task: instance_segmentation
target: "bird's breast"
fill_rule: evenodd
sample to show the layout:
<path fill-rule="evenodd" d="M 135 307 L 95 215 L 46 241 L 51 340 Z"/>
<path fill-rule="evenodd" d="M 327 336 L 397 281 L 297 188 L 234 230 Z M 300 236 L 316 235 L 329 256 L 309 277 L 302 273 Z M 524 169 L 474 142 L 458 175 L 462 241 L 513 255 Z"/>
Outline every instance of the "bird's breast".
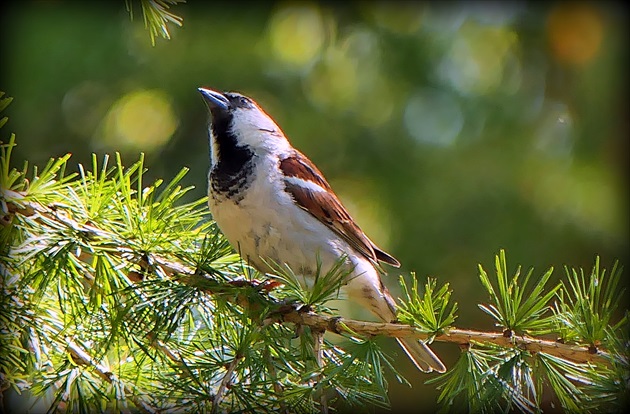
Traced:
<path fill-rule="evenodd" d="M 329 229 L 308 213 L 296 205 L 290 195 L 284 191 L 283 180 L 274 178 L 275 171 L 258 171 L 258 172 L 238 198 L 225 198 L 210 185 L 209 206 L 214 219 L 222 232 L 238 253 L 247 261 L 259 270 L 265 272 L 270 270 L 265 263 L 288 264 L 296 273 L 307 274 L 314 274 L 318 259 L 325 266 L 332 266 L 348 249 L 346 243 L 342 241 Z"/>

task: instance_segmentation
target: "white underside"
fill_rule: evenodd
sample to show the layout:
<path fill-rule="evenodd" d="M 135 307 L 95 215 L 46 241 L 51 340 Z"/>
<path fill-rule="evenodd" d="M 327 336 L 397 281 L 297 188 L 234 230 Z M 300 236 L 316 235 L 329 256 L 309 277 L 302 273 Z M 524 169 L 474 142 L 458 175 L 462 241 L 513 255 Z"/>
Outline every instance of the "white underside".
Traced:
<path fill-rule="evenodd" d="M 245 260 L 259 270 L 265 272 L 271 271 L 262 259 L 282 265 L 286 264 L 297 274 L 309 276 L 315 274 L 318 258 L 322 264 L 322 272 L 328 270 L 345 254 L 348 258 L 348 266 L 355 268 L 344 291 L 346 295 L 354 302 L 370 310 L 382 319 L 389 321 L 394 319 L 394 315 L 384 298 L 378 273 L 369 261 L 352 249 L 346 242 L 308 213 L 296 205 L 289 195 L 284 191 L 282 178 L 279 171 L 272 165 L 267 166 L 263 163 L 257 163 L 256 180 L 250 184 L 238 204 L 231 200 L 221 200 L 219 195 L 216 199 L 210 193 L 209 206 L 215 221 L 228 240 L 241 256 Z"/>

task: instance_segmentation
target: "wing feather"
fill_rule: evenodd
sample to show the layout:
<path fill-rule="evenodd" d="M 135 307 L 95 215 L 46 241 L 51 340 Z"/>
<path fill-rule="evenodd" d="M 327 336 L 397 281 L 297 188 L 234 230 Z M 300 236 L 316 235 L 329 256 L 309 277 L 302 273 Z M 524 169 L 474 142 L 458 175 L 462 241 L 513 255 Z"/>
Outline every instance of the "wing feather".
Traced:
<path fill-rule="evenodd" d="M 358 252 L 376 265 L 379 260 L 399 268 L 400 263 L 394 258 L 376 246 L 364 233 L 354 221 L 333 191 L 323 175 L 311 161 L 297 151 L 290 156 L 281 160 L 280 168 L 286 177 L 285 181 L 286 189 L 300 207 L 315 217 L 352 246 Z"/>

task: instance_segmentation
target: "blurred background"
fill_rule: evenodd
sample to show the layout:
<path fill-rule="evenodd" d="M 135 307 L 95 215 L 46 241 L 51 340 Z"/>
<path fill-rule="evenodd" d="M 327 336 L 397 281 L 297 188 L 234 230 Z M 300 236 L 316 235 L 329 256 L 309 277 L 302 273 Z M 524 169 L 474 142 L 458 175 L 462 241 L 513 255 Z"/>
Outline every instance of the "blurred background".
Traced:
<path fill-rule="evenodd" d="M 123 2 L 14 1 L 2 10 L 2 90 L 15 99 L 4 114 L 10 117 L 1 139 L 15 131 L 18 145 L 12 160 L 18 168 L 24 160 L 41 166 L 50 158 L 73 153 L 70 164 L 91 166 L 91 155 L 119 152 L 128 166 L 145 152 L 149 171 L 147 179 L 172 178 L 184 165 L 191 169 L 184 182 L 196 187 L 190 198 L 205 195 L 208 164 L 207 113 L 196 87 L 239 91 L 256 99 L 279 124 L 295 145 L 319 166 L 357 221 L 374 241 L 403 262 L 402 271 L 392 271 L 386 283 L 398 294 L 398 275 L 415 271 L 421 281 L 428 275 L 449 283 L 460 309 L 457 325 L 464 328 L 493 329 L 491 320 L 475 306 L 487 299 L 477 278 L 477 263 L 492 271 L 495 253 L 505 247 L 510 268 L 534 266 L 537 275 L 554 265 L 556 279 L 563 275 L 563 265 L 591 268 L 597 254 L 608 269 L 616 258 L 628 266 L 628 180 L 627 17 L 625 8 L 618 3 L 440 2 L 188 2 L 172 9 L 184 18 L 182 28 L 171 25 L 171 40 L 158 39 L 153 47 L 136 2 L 132 22 Z M 438 395 L 433 386 L 420 383 L 433 376 L 419 375 L 391 341 L 385 341 L 401 370 L 414 385 L 412 390 L 390 377 L 392 409 L 421 406 L 428 411 Z M 460 350 L 451 344 L 435 344 L 436 351 L 452 366 Z"/>

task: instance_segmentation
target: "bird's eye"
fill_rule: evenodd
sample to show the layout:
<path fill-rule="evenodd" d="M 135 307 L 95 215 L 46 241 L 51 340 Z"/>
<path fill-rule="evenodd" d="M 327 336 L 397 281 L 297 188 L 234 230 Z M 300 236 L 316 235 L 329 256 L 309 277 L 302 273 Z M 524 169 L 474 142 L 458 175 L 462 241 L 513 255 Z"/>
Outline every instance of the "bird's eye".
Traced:
<path fill-rule="evenodd" d="M 239 102 L 240 104 L 244 106 L 248 105 L 248 101 L 247 98 L 243 97 L 240 97 Z"/>

